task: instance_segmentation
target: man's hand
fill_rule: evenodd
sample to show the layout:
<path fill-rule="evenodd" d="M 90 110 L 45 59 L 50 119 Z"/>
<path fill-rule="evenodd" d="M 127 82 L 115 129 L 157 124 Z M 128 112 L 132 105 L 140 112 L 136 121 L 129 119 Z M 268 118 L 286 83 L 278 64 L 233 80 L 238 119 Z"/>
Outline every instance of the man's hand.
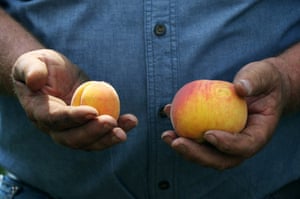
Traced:
<path fill-rule="evenodd" d="M 247 65 L 239 71 L 233 82 L 239 95 L 246 98 L 248 107 L 248 120 L 245 128 L 238 134 L 233 134 L 226 132 L 215 130 L 207 131 L 204 135 L 205 143 L 201 144 L 189 139 L 177 136 L 175 132 L 171 130 L 167 131 L 162 134 L 162 139 L 185 158 L 204 166 L 212 167 L 218 169 L 225 169 L 236 166 L 246 159 L 254 155 L 264 147 L 271 138 L 288 99 L 287 99 L 290 94 L 288 78 L 275 66 L 281 62 L 275 58 L 271 58 L 258 62 L 254 62 Z M 169 114 L 171 105 L 165 106 L 165 112 Z"/>
<path fill-rule="evenodd" d="M 55 142 L 75 149 L 90 150 L 101 150 L 109 147 L 126 140 L 126 132 L 133 128 L 137 125 L 137 119 L 134 115 L 128 114 L 120 116 L 118 121 L 107 115 L 97 116 L 97 112 L 94 108 L 87 106 L 81 106 L 75 107 L 69 106 L 72 95 L 75 90 L 80 84 L 88 79 L 86 75 L 77 67 L 73 64 L 64 56 L 52 50 L 43 49 L 26 53 L 19 57 L 15 63 L 12 72 L 13 85 L 18 98 L 28 116 L 36 125 L 40 129 L 50 135 Z"/>

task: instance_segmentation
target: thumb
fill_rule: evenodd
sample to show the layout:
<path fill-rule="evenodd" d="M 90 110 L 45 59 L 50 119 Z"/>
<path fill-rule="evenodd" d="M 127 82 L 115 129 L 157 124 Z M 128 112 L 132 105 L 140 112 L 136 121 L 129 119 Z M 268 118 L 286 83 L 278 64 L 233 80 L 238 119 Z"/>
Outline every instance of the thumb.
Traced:
<path fill-rule="evenodd" d="M 45 85 L 47 81 L 48 73 L 47 67 L 45 63 L 42 60 L 30 53 L 27 53 L 20 56 L 15 63 L 13 67 L 12 76 L 13 80 L 25 83 L 28 88 L 33 91 L 36 91 L 40 89 Z"/>
<path fill-rule="evenodd" d="M 274 87 L 276 87 L 276 83 L 280 80 L 279 72 L 277 68 L 271 63 L 267 61 L 259 61 L 257 62 L 253 62 L 243 67 L 236 75 L 233 82 L 235 86 L 235 88 L 238 94 L 243 97 L 256 96 L 263 93 L 267 93 L 271 92 Z"/>

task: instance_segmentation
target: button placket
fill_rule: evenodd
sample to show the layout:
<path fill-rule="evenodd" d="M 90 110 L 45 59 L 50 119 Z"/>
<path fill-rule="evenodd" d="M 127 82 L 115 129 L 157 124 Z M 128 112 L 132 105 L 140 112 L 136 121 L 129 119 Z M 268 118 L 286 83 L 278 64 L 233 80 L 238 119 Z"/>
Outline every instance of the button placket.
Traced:
<path fill-rule="evenodd" d="M 172 157 L 177 154 L 170 152 L 170 148 L 161 139 L 161 134 L 165 129 L 170 128 L 170 120 L 167 119 L 167 115 L 164 113 L 162 105 L 164 105 L 171 102 L 175 79 L 177 66 L 175 61 L 176 57 L 176 46 L 174 46 L 175 39 L 175 2 L 177 1 L 146 0 L 145 9 L 145 35 L 147 63 L 147 72 L 148 78 L 147 82 L 149 126 L 149 148 L 149 175 L 148 175 L 150 187 L 149 188 L 150 193 L 153 198 L 174 198 L 176 190 L 172 189 L 175 184 L 173 162 L 175 161 Z"/>

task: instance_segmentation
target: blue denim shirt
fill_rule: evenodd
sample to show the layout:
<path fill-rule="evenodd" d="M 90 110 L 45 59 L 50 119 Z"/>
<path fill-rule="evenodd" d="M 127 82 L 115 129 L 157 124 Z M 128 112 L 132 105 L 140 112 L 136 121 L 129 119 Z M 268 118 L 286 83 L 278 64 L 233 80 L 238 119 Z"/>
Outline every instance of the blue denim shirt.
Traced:
<path fill-rule="evenodd" d="M 16 99 L 5 96 L 0 96 L 0 164 L 28 183 L 57 197 L 77 199 L 120 198 L 126 199 L 141 198 L 165 199 L 238 198 L 256 199 L 261 198 L 285 184 L 300 177 L 300 113 L 282 118 L 272 139 L 262 151 L 239 166 L 225 171 L 220 171 L 200 166 L 185 160 L 165 144 L 160 138 L 163 131 L 171 128 L 170 120 L 159 115 L 160 108 L 171 101 L 175 93 L 183 84 L 196 79 L 218 79 L 231 81 L 238 70 L 247 63 L 276 55 L 300 39 L 300 0 L 245 0 L 190 0 L 186 1 L 168 0 L 105 0 L 101 1 L 87 0 L 0 0 L 5 9 L 39 39 L 48 48 L 52 48 L 62 53 L 79 66 L 94 80 L 103 80 L 111 83 L 120 95 L 122 113 L 133 113 L 139 118 L 139 125 L 128 134 L 128 140 L 124 143 L 106 150 L 97 152 L 87 152 L 69 149 L 56 144 L 46 135 L 35 128 L 27 118 Z"/>

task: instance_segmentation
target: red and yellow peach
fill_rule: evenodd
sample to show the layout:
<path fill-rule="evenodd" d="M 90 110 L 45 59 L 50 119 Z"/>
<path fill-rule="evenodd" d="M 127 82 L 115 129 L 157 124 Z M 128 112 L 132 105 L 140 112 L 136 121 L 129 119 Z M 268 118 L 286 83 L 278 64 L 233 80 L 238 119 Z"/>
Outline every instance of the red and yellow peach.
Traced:
<path fill-rule="evenodd" d="M 245 126 L 247 119 L 247 105 L 245 100 L 236 93 L 234 86 L 232 83 L 224 81 L 212 80 L 195 80 L 183 86 L 176 94 L 173 99 L 170 114 L 171 121 L 176 133 L 180 136 L 196 140 L 202 142 L 204 133 L 209 130 L 221 130 L 233 133 L 239 133 Z"/>

